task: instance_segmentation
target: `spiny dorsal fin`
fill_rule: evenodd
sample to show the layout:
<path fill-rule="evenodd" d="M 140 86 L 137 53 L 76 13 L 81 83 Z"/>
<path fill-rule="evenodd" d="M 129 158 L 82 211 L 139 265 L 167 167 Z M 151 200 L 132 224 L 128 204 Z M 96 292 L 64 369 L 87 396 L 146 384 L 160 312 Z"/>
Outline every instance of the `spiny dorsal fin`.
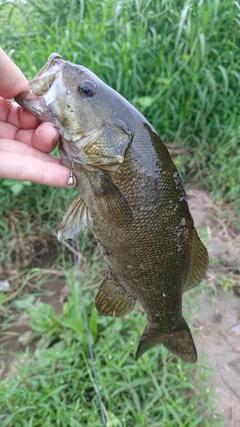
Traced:
<path fill-rule="evenodd" d="M 76 236 L 76 235 L 85 231 L 86 227 L 91 228 L 92 226 L 92 220 L 87 207 L 82 198 L 78 195 L 66 212 L 60 225 L 58 229 L 58 238 L 59 242 L 63 241 L 63 240 L 72 238 Z"/>
<path fill-rule="evenodd" d="M 163 344 L 169 351 L 177 356 L 186 362 L 195 363 L 197 359 L 197 354 L 194 342 L 189 328 L 185 320 L 182 318 L 178 324 L 176 329 L 168 332 L 166 331 L 161 331 L 161 324 L 157 325 L 154 323 L 148 322 L 144 331 L 141 337 L 135 357 L 137 359 L 148 350 L 153 347 L 159 344 Z"/>
<path fill-rule="evenodd" d="M 198 285 L 202 280 L 206 274 L 208 266 L 209 260 L 207 250 L 198 236 L 195 228 L 193 231 L 193 235 L 191 243 L 191 256 L 188 274 L 185 284 L 183 286 L 183 293 L 190 289 L 191 289 Z"/>
<path fill-rule="evenodd" d="M 101 314 L 108 316 L 118 317 L 126 314 L 132 311 L 136 303 L 136 299 L 127 293 L 122 287 L 118 286 L 112 282 L 110 278 L 106 277 L 102 282 L 99 289 L 95 300 L 95 304 L 98 311 Z"/>

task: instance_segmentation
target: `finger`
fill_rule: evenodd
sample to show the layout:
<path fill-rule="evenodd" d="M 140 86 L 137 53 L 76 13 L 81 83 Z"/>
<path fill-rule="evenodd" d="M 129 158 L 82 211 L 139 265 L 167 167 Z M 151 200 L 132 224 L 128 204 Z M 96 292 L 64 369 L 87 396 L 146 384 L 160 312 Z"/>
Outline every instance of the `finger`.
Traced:
<path fill-rule="evenodd" d="M 41 151 L 47 153 L 51 152 L 56 146 L 57 142 L 59 138 L 59 133 L 55 127 L 53 123 L 43 123 L 36 128 L 38 129 L 25 130 L 19 129 L 15 126 L 8 123 L 4 123 L 0 122 L 0 135 L 1 139 L 6 139 L 18 141 L 27 145 L 32 146 Z"/>
<path fill-rule="evenodd" d="M 41 152 L 49 153 L 54 150 L 59 139 L 60 135 L 58 131 L 53 123 L 43 123 L 37 127 L 32 136 L 32 138 L 31 145 L 38 150 L 43 151 Z"/>
<path fill-rule="evenodd" d="M 61 159 L 52 155 L 42 152 L 24 143 L 21 143 L 17 141 L 6 139 L 0 139 L 0 156 L 2 156 L 4 152 L 5 153 L 11 153 L 16 154 L 22 156 L 34 157 L 42 161 L 55 163 L 61 165 L 62 165 Z"/>
<path fill-rule="evenodd" d="M 16 103 L 8 99 L 8 100 L 0 97 L 0 121 L 9 123 L 17 127 L 18 128 L 27 129 L 31 129 L 35 128 L 39 125 L 40 121 L 38 119 L 21 107 Z"/>
<path fill-rule="evenodd" d="M 21 92 L 29 89 L 27 80 L 21 71 L 11 60 L 0 47 L 0 94 L 2 97 L 10 99 L 16 96 Z"/>
<path fill-rule="evenodd" d="M 59 133 L 55 127 L 53 123 L 43 123 L 38 126 L 36 130 L 18 130 L 15 134 L 13 139 L 29 145 L 38 150 L 47 153 L 53 151 L 56 146 L 57 142 L 59 138 Z"/>
<path fill-rule="evenodd" d="M 62 187 L 69 187 L 68 183 L 69 173 L 69 169 L 59 164 L 48 162 L 42 161 L 41 159 L 29 156 L 25 156 L 20 154 L 6 152 L 2 152 L 0 159 L 0 177 L 4 178 L 8 178 L 25 181 L 30 181 L 51 186 Z"/>

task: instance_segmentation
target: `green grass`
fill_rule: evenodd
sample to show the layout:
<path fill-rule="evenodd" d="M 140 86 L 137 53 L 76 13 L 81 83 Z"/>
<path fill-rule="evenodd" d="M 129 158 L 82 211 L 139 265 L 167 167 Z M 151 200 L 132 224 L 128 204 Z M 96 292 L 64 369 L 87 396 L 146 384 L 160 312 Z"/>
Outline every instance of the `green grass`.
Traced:
<path fill-rule="evenodd" d="M 25 2 L 16 0 L 12 2 L 0 1 L 0 44 L 31 80 L 52 52 L 56 51 L 66 59 L 85 65 L 139 108 L 167 143 L 175 142 L 185 148 L 187 152 L 176 160 L 184 176 L 193 174 L 203 181 L 218 201 L 230 201 L 239 204 L 240 182 L 239 112 L 240 78 L 239 68 L 240 54 L 239 22 L 240 10 L 237 2 L 216 0 L 198 1 L 153 0 L 53 1 L 29 0 Z M 40 338 L 35 352 L 26 351 L 18 357 L 22 362 L 15 375 L 1 379 L 0 396 L 0 426 L 102 426 L 92 374 L 77 284 L 73 284 L 73 264 L 71 251 L 58 243 L 54 234 L 64 212 L 75 196 L 75 190 L 56 189 L 33 184 L 3 180 L 0 184 L 0 270 L 7 278 L 12 277 L 14 298 L 4 302 L 6 295 L 0 294 L 0 314 L 3 321 L 3 328 L 7 328 L 21 310 L 28 312 L 33 320 L 32 326 L 35 334 Z M 85 296 L 100 385 L 109 426 L 145 427 L 219 427 L 224 424 L 218 419 L 214 406 L 214 392 L 205 385 L 211 370 L 202 357 L 198 365 L 192 366 L 175 359 L 161 346 L 152 350 L 135 363 L 133 356 L 146 319 L 138 311 L 125 319 L 110 319 L 97 316 L 93 303 L 94 295 L 88 291 Z M 37 302 L 35 297 L 25 295 L 30 288 L 24 278 L 35 267 L 53 268 L 65 271 L 72 295 L 64 306 L 63 317 L 58 317 L 51 307 Z M 102 268 L 91 233 L 84 233 L 76 241 L 77 250 L 84 254 L 83 273 L 83 285 L 91 285 Z M 42 279 L 35 287 L 41 288 Z M 21 294 L 17 291 L 24 284 Z"/>
<path fill-rule="evenodd" d="M 137 362 L 133 359 L 137 343 L 145 322 L 142 313 L 135 313 L 124 319 L 111 319 L 98 316 L 93 306 L 93 296 L 88 291 L 85 296 L 92 342 L 94 349 L 101 393 L 104 405 L 108 426 L 135 427 L 196 427 L 219 427 L 224 425 L 215 413 L 212 389 L 206 389 L 206 382 L 211 373 L 211 368 L 202 359 L 197 368 L 171 356 L 162 346 L 148 353 Z M 0 396 L 0 419 L 2 427 L 43 426 L 102 426 L 90 359 L 88 351 L 86 334 L 83 322 L 78 282 L 72 283 L 72 274 L 68 274 L 67 280 L 71 285 L 71 294 L 64 306 L 62 319 L 60 319 L 49 305 L 37 302 L 33 296 L 24 296 L 15 301 L 16 306 L 26 310 L 33 320 L 32 328 L 36 335 L 41 336 L 34 354 L 30 354 L 28 349 L 20 356 L 21 366 L 16 367 L 17 373 L 1 381 Z"/>
<path fill-rule="evenodd" d="M 232 201 L 239 200 L 240 182 L 239 162 L 240 156 L 238 141 L 240 136 L 239 115 L 240 75 L 239 71 L 240 51 L 239 23 L 240 9 L 237 2 L 213 0 L 203 1 L 148 0 L 90 1 L 78 1 L 65 2 L 68 7 L 56 0 L 52 2 L 30 1 L 23 3 L 17 0 L 13 3 L 3 3 L 0 21 L 0 35 L 3 47 L 19 65 L 29 78 L 32 78 L 45 62 L 49 54 L 56 51 L 69 60 L 80 63 L 88 67 L 132 102 L 143 112 L 164 139 L 166 143 L 176 141 L 186 148 L 191 147 L 195 149 L 194 154 L 183 156 L 184 171 L 189 173 L 189 163 L 194 164 L 193 172 L 198 172 L 199 178 L 204 180 L 217 198 L 223 197 Z"/>

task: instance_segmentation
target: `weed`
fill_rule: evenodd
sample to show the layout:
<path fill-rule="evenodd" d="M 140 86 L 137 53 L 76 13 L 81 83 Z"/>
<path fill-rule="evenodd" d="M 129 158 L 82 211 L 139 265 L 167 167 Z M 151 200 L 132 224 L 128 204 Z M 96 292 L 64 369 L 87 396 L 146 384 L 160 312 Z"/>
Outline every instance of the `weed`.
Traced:
<path fill-rule="evenodd" d="M 91 334 L 96 358 L 95 362 L 98 373 L 102 397 L 109 426 L 134 427 L 180 426 L 219 427 L 224 425 L 214 412 L 213 393 L 211 389 L 206 389 L 205 383 L 211 374 L 211 369 L 202 359 L 198 368 L 173 357 L 161 346 L 148 353 L 137 362 L 133 358 L 139 336 L 144 327 L 145 320 L 141 313 L 136 313 L 124 320 L 99 317 L 94 309 L 92 295 L 87 292 L 85 296 Z M 79 284 L 76 282 L 70 285 L 70 296 L 64 307 L 62 320 L 57 316 L 52 307 L 47 304 L 36 304 L 33 298 L 27 298 L 15 302 L 19 306 L 24 307 L 31 316 L 33 330 L 41 335 L 41 339 L 34 354 L 30 355 L 28 349 L 21 357 L 21 364 L 16 374 L 1 381 L 0 400 L 0 418 L 2 426 L 15 427 L 24 425 L 39 426 L 101 426 L 100 415 L 87 345 L 86 333 L 83 322 L 79 292 Z M 67 278 L 72 282 L 72 275 Z"/>
<path fill-rule="evenodd" d="M 139 108 L 147 117 L 167 143 L 181 140 L 182 147 L 195 147 L 195 164 L 199 173 L 199 179 L 207 173 L 209 186 L 219 197 L 223 195 L 230 200 L 239 200 L 239 135 L 239 98 L 240 86 L 239 61 L 240 57 L 239 40 L 239 10 L 237 2 L 212 0 L 199 2 L 193 1 L 120 0 L 116 2 L 105 0 L 101 2 L 71 1 L 69 6 L 59 5 L 59 1 L 49 2 L 33 1 L 21 2 L 3 2 L 0 22 L 0 34 L 3 46 L 29 78 L 33 77 L 46 61 L 48 55 L 57 50 L 64 58 L 85 65 Z"/>

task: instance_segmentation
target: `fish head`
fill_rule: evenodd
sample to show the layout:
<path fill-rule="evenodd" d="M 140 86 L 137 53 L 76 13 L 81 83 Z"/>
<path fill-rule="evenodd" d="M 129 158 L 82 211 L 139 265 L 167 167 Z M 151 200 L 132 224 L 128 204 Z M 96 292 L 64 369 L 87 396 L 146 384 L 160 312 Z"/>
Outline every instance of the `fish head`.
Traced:
<path fill-rule="evenodd" d="M 120 103 L 125 101 L 120 95 L 107 85 L 92 72 L 83 66 L 74 64 L 65 60 L 56 53 L 52 53 L 47 62 L 37 74 L 35 78 L 29 82 L 30 90 L 22 93 L 15 98 L 18 103 L 42 121 L 50 121 L 54 122 L 62 137 L 62 145 L 70 158 L 80 159 L 91 164 L 103 161 L 98 158 L 90 159 L 97 150 L 98 154 L 102 151 L 103 155 L 108 151 L 109 158 L 109 149 L 110 139 L 114 139 L 113 133 L 122 133 L 121 137 L 117 136 L 115 139 L 120 142 L 120 153 L 119 147 L 113 148 L 118 160 L 122 161 L 122 155 L 130 141 L 131 135 L 125 122 L 119 121 L 119 107 L 116 108 L 116 97 L 119 97 Z M 92 148 L 97 139 L 101 146 Z M 90 157 L 86 155 L 87 150 Z M 110 127 L 113 132 L 109 131 Z"/>
<path fill-rule="evenodd" d="M 71 63 L 65 60 L 56 53 L 52 53 L 47 62 L 38 73 L 34 79 L 29 82 L 30 90 L 22 93 L 16 97 L 16 101 L 30 112 L 43 121 L 53 121 L 58 128 L 62 136 L 67 139 L 73 141 L 94 131 L 99 127 L 106 118 L 108 113 L 104 107 L 104 98 L 106 98 L 106 88 L 101 86 L 107 86 L 93 73 L 85 67 Z M 101 106 L 99 109 L 99 99 L 101 99 Z"/>

